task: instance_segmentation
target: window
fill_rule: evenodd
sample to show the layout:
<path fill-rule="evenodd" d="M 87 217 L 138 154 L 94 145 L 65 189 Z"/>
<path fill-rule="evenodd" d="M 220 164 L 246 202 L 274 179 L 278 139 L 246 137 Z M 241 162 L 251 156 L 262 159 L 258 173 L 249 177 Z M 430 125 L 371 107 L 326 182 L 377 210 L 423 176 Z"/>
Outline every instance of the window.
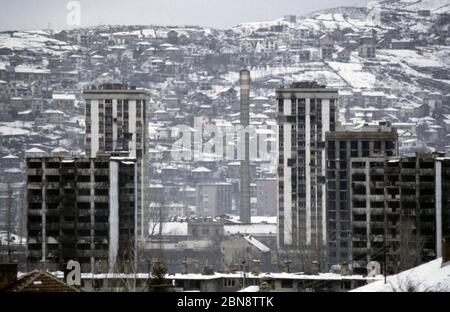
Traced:
<path fill-rule="evenodd" d="M 233 279 L 225 278 L 223 281 L 224 288 L 225 287 L 235 287 L 236 283 L 237 282 Z"/>
<path fill-rule="evenodd" d="M 278 99 L 278 111 L 279 113 L 283 113 L 283 99 Z"/>
<path fill-rule="evenodd" d="M 291 280 L 281 280 L 281 287 L 284 288 L 293 288 L 293 281 Z"/>

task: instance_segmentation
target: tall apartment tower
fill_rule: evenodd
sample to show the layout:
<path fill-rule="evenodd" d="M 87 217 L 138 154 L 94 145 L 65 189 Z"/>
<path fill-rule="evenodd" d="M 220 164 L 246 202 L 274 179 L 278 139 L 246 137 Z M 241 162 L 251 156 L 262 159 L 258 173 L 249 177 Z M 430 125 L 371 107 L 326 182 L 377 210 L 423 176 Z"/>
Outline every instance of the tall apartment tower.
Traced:
<path fill-rule="evenodd" d="M 126 270 L 125 259 L 133 259 L 136 240 L 135 214 L 137 199 L 136 189 L 135 160 L 118 157 L 103 156 L 94 158 L 84 156 L 68 157 L 48 156 L 44 157 L 27 157 L 27 260 L 28 270 L 43 268 L 53 271 L 64 270 L 69 260 L 74 260 L 80 263 L 82 272 L 122 272 Z"/>
<path fill-rule="evenodd" d="M 250 170 L 249 147 L 249 135 L 248 131 L 244 131 L 244 143 L 243 149 L 244 155 L 241 156 L 240 173 L 240 221 L 243 223 L 251 223 L 251 213 L 250 190 Z M 249 124 L 249 111 L 250 89 L 250 73 L 247 69 L 240 70 L 240 110 L 241 126 L 247 128 Z"/>
<path fill-rule="evenodd" d="M 148 201 L 146 197 L 148 185 L 148 170 L 147 135 L 148 131 L 147 116 L 147 106 L 150 96 L 148 92 L 120 84 L 105 84 L 82 91 L 86 106 L 86 156 L 93 157 L 103 154 L 128 157 L 137 159 L 137 167 L 138 187 L 137 194 L 138 198 L 137 217 L 137 239 L 143 243 L 148 236 L 149 208 Z"/>
<path fill-rule="evenodd" d="M 326 132 L 334 131 L 336 120 L 335 116 L 338 97 L 338 91 L 313 82 L 294 83 L 288 88 L 276 89 L 276 96 L 278 116 L 279 134 L 278 192 L 278 242 L 280 249 L 292 249 L 301 250 L 309 253 L 308 259 L 324 260 L 326 240 L 326 187 L 325 183 L 326 169 L 325 138 Z"/>
<path fill-rule="evenodd" d="M 396 129 L 391 127 L 387 122 L 380 122 L 379 125 L 364 125 L 358 128 L 341 126 L 337 128 L 335 132 L 326 132 L 327 174 L 327 252 L 328 265 L 340 264 L 341 265 L 350 264 L 351 226 L 350 193 L 350 158 L 361 157 L 390 156 L 396 156 L 398 153 L 398 135 Z"/>
<path fill-rule="evenodd" d="M 389 274 L 401 271 L 442 256 L 442 238 L 450 238 L 450 195 L 448 191 L 450 186 L 450 159 L 434 154 L 417 154 L 410 157 L 364 157 L 351 159 L 351 198 L 350 205 L 352 212 L 352 264 L 354 273 L 366 273 L 366 267 L 369 261 L 379 261 L 382 265 L 386 261 L 386 269 Z"/>

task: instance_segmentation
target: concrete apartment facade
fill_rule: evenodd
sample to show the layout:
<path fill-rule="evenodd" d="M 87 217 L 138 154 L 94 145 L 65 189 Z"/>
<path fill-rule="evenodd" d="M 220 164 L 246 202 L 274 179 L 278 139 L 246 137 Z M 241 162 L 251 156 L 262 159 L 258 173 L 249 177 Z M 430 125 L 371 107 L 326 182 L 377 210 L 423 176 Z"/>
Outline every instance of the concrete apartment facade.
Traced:
<path fill-rule="evenodd" d="M 27 248 L 28 271 L 39 268 L 51 270 L 64 270 L 68 261 L 73 260 L 80 262 L 82 272 L 123 272 L 125 264 L 124 259 L 132 259 L 135 248 L 135 215 L 137 199 L 136 188 L 135 159 L 130 159 L 105 156 L 93 158 L 81 156 L 72 158 L 47 156 L 27 158 Z"/>
<path fill-rule="evenodd" d="M 450 182 L 450 159 L 433 154 L 417 154 L 410 157 L 377 157 L 355 158 L 351 159 L 351 198 L 350 205 L 352 213 L 352 268 L 354 273 L 365 273 L 367 264 L 371 261 L 377 261 L 384 264 L 386 259 L 386 269 L 388 273 L 394 273 L 434 259 L 442 255 L 442 239 L 450 236 L 450 197 L 448 193 Z"/>
<path fill-rule="evenodd" d="M 150 99 L 150 94 L 146 91 L 120 84 L 107 84 L 83 90 L 83 98 L 86 103 L 86 141 L 85 147 L 87 156 L 94 157 L 99 153 L 107 153 L 124 156 L 136 159 L 138 175 L 138 188 L 137 192 L 139 200 L 137 214 L 137 238 L 143 244 L 148 237 L 148 224 L 149 218 L 147 193 L 148 169 L 148 148 L 147 135 L 148 131 L 147 114 L 147 105 Z"/>
<path fill-rule="evenodd" d="M 387 156 L 396 156 L 398 153 L 398 135 L 396 129 L 385 123 L 380 123 L 380 125 L 366 125 L 357 129 L 345 129 L 345 127 L 340 127 L 334 132 L 326 132 L 327 170 L 327 252 L 328 265 L 346 265 L 350 263 L 351 227 L 350 192 L 350 173 L 351 169 L 350 164 L 351 158 L 360 157 Z"/>
<path fill-rule="evenodd" d="M 326 186 L 325 181 L 326 171 L 325 132 L 334 131 L 336 120 L 335 116 L 338 97 L 338 90 L 327 88 L 314 82 L 302 82 L 293 84 L 288 88 L 276 89 L 276 96 L 279 132 L 278 192 L 278 244 L 281 249 L 301 249 L 307 251 L 313 259 L 323 259 L 326 245 Z"/>

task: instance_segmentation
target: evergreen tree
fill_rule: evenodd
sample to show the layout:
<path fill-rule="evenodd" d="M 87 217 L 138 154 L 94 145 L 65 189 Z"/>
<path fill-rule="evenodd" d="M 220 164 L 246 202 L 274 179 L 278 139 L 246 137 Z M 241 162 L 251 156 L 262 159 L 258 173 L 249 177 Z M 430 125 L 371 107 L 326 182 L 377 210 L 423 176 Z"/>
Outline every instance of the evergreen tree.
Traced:
<path fill-rule="evenodd" d="M 148 281 L 148 287 L 150 292 L 165 292 L 170 291 L 170 289 L 171 285 L 167 283 L 167 280 L 165 279 L 165 275 L 167 272 L 167 270 L 163 261 L 159 260 L 153 265 L 152 269 L 151 276 Z"/>

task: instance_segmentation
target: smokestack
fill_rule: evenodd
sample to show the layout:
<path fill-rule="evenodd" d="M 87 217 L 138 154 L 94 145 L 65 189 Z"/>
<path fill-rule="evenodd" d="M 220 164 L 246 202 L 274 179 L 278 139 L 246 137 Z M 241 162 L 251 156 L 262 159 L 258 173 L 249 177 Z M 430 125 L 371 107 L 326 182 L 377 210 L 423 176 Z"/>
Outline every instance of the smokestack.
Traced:
<path fill-rule="evenodd" d="M 240 221 L 243 223 L 251 223 L 250 191 L 250 179 L 249 156 L 249 135 L 248 131 L 244 131 L 244 157 L 241 157 L 240 174 Z M 244 128 L 247 128 L 249 124 L 249 109 L 250 87 L 250 72 L 243 68 L 240 72 L 240 112 L 241 124 Z"/>

